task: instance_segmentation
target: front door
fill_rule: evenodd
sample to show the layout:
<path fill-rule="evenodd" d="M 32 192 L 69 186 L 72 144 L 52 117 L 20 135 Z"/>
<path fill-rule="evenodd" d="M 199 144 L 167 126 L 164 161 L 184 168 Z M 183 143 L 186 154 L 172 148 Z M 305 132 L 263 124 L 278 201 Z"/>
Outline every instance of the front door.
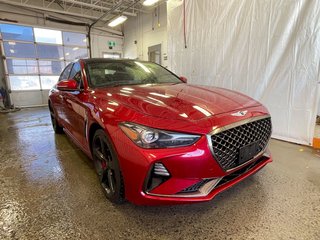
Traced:
<path fill-rule="evenodd" d="M 77 91 L 64 91 L 63 96 L 65 103 L 65 114 L 66 120 L 68 127 L 67 127 L 70 132 L 77 141 L 82 145 L 84 145 L 86 140 L 86 133 L 87 113 L 88 109 L 84 103 L 87 96 L 87 94 L 82 91 L 83 87 L 83 83 L 81 75 L 81 68 L 79 62 L 75 62 L 73 66 L 69 78 L 77 81 L 79 90 Z"/>

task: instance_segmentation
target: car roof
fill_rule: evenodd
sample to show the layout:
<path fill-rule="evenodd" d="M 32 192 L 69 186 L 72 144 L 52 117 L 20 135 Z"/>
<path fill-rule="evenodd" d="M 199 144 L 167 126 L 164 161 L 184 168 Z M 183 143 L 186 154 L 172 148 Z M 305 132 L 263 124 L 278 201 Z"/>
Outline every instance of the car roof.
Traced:
<path fill-rule="evenodd" d="M 135 61 L 142 62 L 146 62 L 148 61 L 143 61 L 135 59 L 120 59 L 104 58 L 89 58 L 85 59 L 79 59 L 82 61 L 86 63 L 103 62 L 131 62 Z"/>

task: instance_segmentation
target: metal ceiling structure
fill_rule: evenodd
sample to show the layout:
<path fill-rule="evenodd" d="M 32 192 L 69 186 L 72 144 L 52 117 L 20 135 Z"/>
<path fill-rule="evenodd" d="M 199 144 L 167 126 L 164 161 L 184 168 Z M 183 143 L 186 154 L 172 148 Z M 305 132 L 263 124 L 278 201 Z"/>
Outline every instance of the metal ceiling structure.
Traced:
<path fill-rule="evenodd" d="M 138 1 L 134 0 L 0 0 L 0 3 L 3 3 L 31 10 L 44 12 L 60 14 L 73 17 L 90 20 L 96 20 L 105 14 L 108 13 L 114 16 L 121 13 L 121 14 L 129 16 L 137 16 L 138 12 L 145 11 L 143 8 L 142 1 Z M 113 8 L 120 4 L 120 6 L 116 10 L 112 11 Z"/>

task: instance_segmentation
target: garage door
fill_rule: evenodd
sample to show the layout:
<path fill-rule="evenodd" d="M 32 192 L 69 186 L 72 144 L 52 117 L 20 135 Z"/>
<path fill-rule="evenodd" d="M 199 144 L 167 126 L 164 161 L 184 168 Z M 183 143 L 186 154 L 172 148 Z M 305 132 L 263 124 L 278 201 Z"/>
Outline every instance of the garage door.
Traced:
<path fill-rule="evenodd" d="M 87 58 L 88 54 L 87 39 L 85 34 L 81 33 L 72 32 L 18 25 L 8 24 L 0 24 L 0 30 L 2 37 L 2 48 L 5 58 L 6 73 L 8 85 L 12 92 L 11 96 L 14 106 L 34 106 L 47 104 L 48 91 L 57 81 L 61 71 L 68 63 L 78 58 Z"/>

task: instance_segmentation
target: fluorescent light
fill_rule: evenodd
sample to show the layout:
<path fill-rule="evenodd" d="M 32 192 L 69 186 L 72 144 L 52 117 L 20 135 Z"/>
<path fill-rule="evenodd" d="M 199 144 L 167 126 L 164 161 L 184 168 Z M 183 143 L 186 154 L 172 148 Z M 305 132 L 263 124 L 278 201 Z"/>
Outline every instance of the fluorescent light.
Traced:
<path fill-rule="evenodd" d="M 144 6 L 149 6 L 153 5 L 159 1 L 160 0 L 145 0 L 143 3 Z"/>
<path fill-rule="evenodd" d="M 149 94 L 152 95 L 161 97 L 166 98 L 170 98 L 171 96 L 158 93 L 152 92 Z"/>
<path fill-rule="evenodd" d="M 132 92 L 124 90 L 121 89 L 120 92 L 131 94 Z"/>
<path fill-rule="evenodd" d="M 188 115 L 185 113 L 179 114 L 181 117 L 188 118 Z"/>
<path fill-rule="evenodd" d="M 8 44 L 11 45 L 16 45 L 16 43 L 14 42 L 9 41 Z"/>
<path fill-rule="evenodd" d="M 135 89 L 127 87 L 124 87 L 121 89 L 129 91 L 133 91 Z"/>
<path fill-rule="evenodd" d="M 108 104 L 115 106 L 119 106 L 119 104 L 118 103 L 113 101 L 109 101 Z"/>
<path fill-rule="evenodd" d="M 79 47 L 75 47 L 71 50 L 75 51 L 79 49 Z"/>
<path fill-rule="evenodd" d="M 195 105 L 194 107 L 193 105 L 193 108 L 199 111 L 204 114 L 204 115 L 208 117 L 211 116 L 212 116 L 212 114 L 203 108 L 199 106 Z"/>
<path fill-rule="evenodd" d="M 159 103 L 163 105 L 165 105 L 164 102 L 155 98 L 147 96 L 147 98 L 148 98 Z"/>
<path fill-rule="evenodd" d="M 110 27 L 114 27 L 118 25 L 123 23 L 123 22 L 127 20 L 127 17 L 122 15 L 123 16 L 119 16 L 111 21 L 108 25 Z"/>

